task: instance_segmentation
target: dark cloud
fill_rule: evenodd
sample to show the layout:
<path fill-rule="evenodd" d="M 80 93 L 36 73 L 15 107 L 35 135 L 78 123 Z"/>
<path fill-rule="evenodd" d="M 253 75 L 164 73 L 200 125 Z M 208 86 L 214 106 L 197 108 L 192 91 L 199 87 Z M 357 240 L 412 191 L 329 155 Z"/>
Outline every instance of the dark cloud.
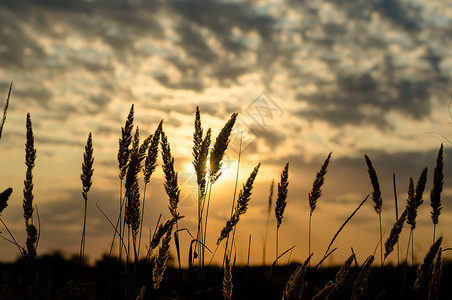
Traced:
<path fill-rule="evenodd" d="M 182 89 L 183 90 L 191 90 L 199 92 L 203 91 L 204 87 L 202 83 L 199 79 L 193 78 L 184 78 L 180 81 L 176 82 L 171 79 L 169 75 L 163 74 L 161 74 L 154 77 L 159 83 L 168 88 L 178 90 Z"/>
<path fill-rule="evenodd" d="M 0 48 L 0 63 L 2 67 L 14 70 L 21 70 L 25 68 L 29 70 L 35 67 L 28 57 L 33 57 L 39 60 L 45 57 L 43 50 L 38 44 L 36 40 L 28 35 L 16 16 L 5 9 L 2 9 L 0 4 L 0 26 L 3 30 L 0 30 L 0 38 L 3 42 Z"/>
<path fill-rule="evenodd" d="M 375 0 L 374 3 L 374 8 L 384 17 L 388 19 L 395 25 L 399 26 L 408 31 L 415 31 L 420 29 L 421 25 L 419 22 L 421 9 L 412 4 L 409 2 L 403 1 L 379 0 Z"/>
<path fill-rule="evenodd" d="M 213 77 L 217 79 L 221 86 L 228 86 L 233 84 L 237 84 L 237 81 L 239 77 L 247 72 L 248 70 L 246 67 L 234 65 L 231 65 L 230 62 L 224 62 L 216 65 L 213 69 L 212 73 Z"/>
<path fill-rule="evenodd" d="M 261 15 L 255 10 L 253 6 L 247 3 L 215 1 L 204 0 L 198 1 L 169 1 L 173 10 L 186 19 L 212 31 L 217 39 L 219 39 L 228 51 L 240 51 L 242 47 L 240 43 L 233 42 L 232 30 L 235 27 L 247 32 L 256 31 L 263 40 L 271 40 L 273 32 L 275 32 L 274 26 L 276 22 L 273 18 L 267 15 Z"/>
<path fill-rule="evenodd" d="M 24 101 L 29 102 L 36 103 L 46 109 L 48 109 L 53 97 L 53 91 L 47 88 L 42 85 L 37 84 L 30 87 L 26 87 L 16 86 L 14 90 L 14 96 L 19 102 Z"/>
<path fill-rule="evenodd" d="M 249 129 L 250 129 L 250 133 L 254 134 L 256 140 L 263 140 L 266 146 L 273 150 L 271 151 L 276 151 L 278 147 L 286 138 L 284 134 L 277 130 L 270 128 L 266 128 L 264 129 L 258 125 L 254 124 L 252 124 Z"/>
<path fill-rule="evenodd" d="M 336 84 L 329 87 L 324 83 L 319 86 L 326 86 L 324 90 L 311 96 L 301 94 L 297 97 L 302 101 L 306 101 L 310 104 L 311 108 L 301 110 L 296 113 L 308 120 L 323 120 L 335 126 L 372 124 L 383 130 L 392 129 L 386 117 L 388 112 L 393 111 L 397 111 L 416 120 L 418 120 L 429 116 L 431 111 L 431 96 L 432 92 L 430 88 L 435 79 L 399 79 L 393 78 L 393 81 L 387 82 L 383 81 L 377 76 L 373 76 L 371 72 L 362 74 L 344 75 L 339 74 L 336 80 Z"/>
<path fill-rule="evenodd" d="M 36 68 L 54 70 L 54 76 L 63 73 L 69 74 L 73 66 L 82 67 L 94 76 L 106 76 L 115 72 L 112 61 L 101 62 L 96 59 L 97 54 L 88 58 L 70 51 L 65 54 L 70 61 L 59 60 L 45 53 L 35 38 L 17 20 L 35 27 L 42 35 L 62 39 L 68 34 L 76 34 L 90 41 L 102 40 L 114 53 L 112 59 L 126 66 L 135 64 L 137 59 L 157 54 L 152 50 L 144 51 L 134 42 L 148 38 L 153 41 L 169 40 L 159 16 L 170 17 L 176 38 L 173 45 L 186 53 L 188 57 L 182 58 L 172 49 L 164 49 L 163 59 L 174 66 L 181 74 L 177 79 L 169 72 L 163 69 L 153 75 L 158 83 L 170 89 L 202 92 L 213 84 L 225 87 L 237 85 L 240 77 L 250 72 L 259 72 L 262 82 L 270 89 L 275 75 L 282 72 L 288 74 L 289 80 L 286 84 L 291 88 L 308 81 L 318 86 L 318 92 L 308 96 L 301 94 L 297 98 L 310 103 L 310 107 L 298 114 L 309 119 L 323 119 L 335 126 L 373 124 L 385 130 L 391 128 L 383 115 L 390 110 L 400 111 L 417 120 L 430 115 L 430 99 L 435 93 L 432 88 L 445 87 L 449 81 L 448 75 L 442 71 L 445 55 L 419 39 L 421 28 L 432 28 L 435 33 L 431 38 L 439 39 L 439 32 L 422 13 L 421 6 L 398 1 L 379 0 L 366 2 L 349 0 L 331 3 L 338 12 L 344 12 L 349 18 L 349 23 L 339 19 L 322 20 L 322 2 L 317 4 L 288 1 L 285 11 L 295 6 L 300 17 L 299 25 L 284 30 L 284 23 L 251 2 L 197 1 L 171 1 L 164 3 L 157 1 L 143 1 L 135 5 L 125 1 L 42 1 L 20 0 L 3 2 L 1 39 L 6 41 L 0 60 L 9 68 Z M 367 51 L 374 49 L 384 58 L 366 70 L 358 70 L 351 66 L 345 75 L 342 64 L 346 49 L 353 50 L 355 65 L 366 59 Z M 430 70 L 421 69 L 419 60 L 413 60 L 410 65 L 397 64 L 402 54 L 389 51 L 389 46 L 399 43 L 403 49 L 409 50 L 424 47 L 428 50 L 421 58 L 429 63 Z M 408 42 L 391 40 L 370 31 L 371 14 L 375 12 L 382 16 L 381 25 L 391 22 L 396 33 L 403 35 Z M 300 49 L 308 52 L 304 63 L 308 64 L 310 60 L 326 63 L 330 73 L 334 74 L 334 81 L 325 80 L 314 72 L 306 72 L 293 61 L 299 59 Z M 251 45 L 246 35 L 254 32 L 259 37 Z M 215 40 L 222 47 L 217 49 L 207 42 L 207 38 Z M 302 43 L 294 43 L 292 39 L 297 35 L 302 36 Z M 257 56 L 257 61 L 250 64 L 249 57 L 253 54 Z M 98 113 L 94 108 L 88 108 L 85 113 Z M 369 115 L 368 107 L 376 112 Z M 227 53 L 220 57 L 219 52 Z"/>
<path fill-rule="evenodd" d="M 201 35 L 199 29 L 194 26 L 193 24 L 181 22 L 178 26 L 176 30 L 181 40 L 178 44 L 182 46 L 189 58 L 194 58 L 197 62 L 202 64 L 211 63 L 217 58 L 217 54 L 207 45 L 205 39 Z"/>

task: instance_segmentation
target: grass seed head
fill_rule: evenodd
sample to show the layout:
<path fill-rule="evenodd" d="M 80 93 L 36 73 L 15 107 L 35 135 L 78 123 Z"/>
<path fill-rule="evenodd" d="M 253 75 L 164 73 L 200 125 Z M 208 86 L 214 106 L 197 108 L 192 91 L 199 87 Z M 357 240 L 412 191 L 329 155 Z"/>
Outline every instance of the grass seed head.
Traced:
<path fill-rule="evenodd" d="M 267 214 L 270 215 L 271 211 L 272 204 L 274 191 L 274 179 L 272 179 L 272 182 L 270 188 L 270 192 L 268 202 L 268 207 Z"/>
<path fill-rule="evenodd" d="M 423 192 L 424 192 L 427 179 L 427 168 L 428 167 L 424 168 L 419 178 L 418 182 L 416 186 L 415 194 L 415 198 L 414 196 L 416 206 L 419 207 L 423 202 Z"/>
<path fill-rule="evenodd" d="M 365 155 L 365 159 L 368 167 L 368 171 L 373 189 L 372 196 L 372 200 L 374 201 L 375 205 L 374 207 L 377 214 L 380 214 L 382 209 L 382 200 L 380 187 L 378 178 L 375 170 L 371 162 L 371 161 L 367 155 Z"/>
<path fill-rule="evenodd" d="M 157 161 L 158 153 L 160 138 L 162 130 L 163 120 L 161 120 L 157 128 L 152 136 L 152 138 L 149 146 L 147 155 L 145 160 L 143 172 L 144 178 L 145 183 L 147 184 L 150 182 L 150 178 L 154 171 L 157 165 L 156 163 Z"/>
<path fill-rule="evenodd" d="M 197 183 L 199 188 L 201 199 L 204 198 L 206 191 L 206 184 L 207 164 L 207 160 L 210 146 L 211 142 L 211 129 L 209 128 L 206 133 L 206 137 L 202 140 L 197 158 L 194 159 L 193 163 L 197 179 Z"/>
<path fill-rule="evenodd" d="M 134 105 L 132 104 L 124 127 L 121 127 L 121 137 L 119 140 L 119 146 L 117 158 L 118 158 L 119 170 L 119 178 L 122 180 L 126 174 L 127 170 L 127 166 L 129 159 L 129 147 L 132 141 L 132 133 L 134 117 Z"/>
<path fill-rule="evenodd" d="M 317 200 L 319 199 L 322 194 L 321 188 L 324 183 L 326 172 L 327 174 L 327 169 L 331 156 L 332 153 L 330 152 L 320 169 L 318 173 L 317 171 L 316 177 L 313 183 L 313 187 L 311 192 L 310 192 L 309 196 L 310 214 L 312 214 L 315 209 Z"/>
<path fill-rule="evenodd" d="M 203 140 L 203 131 L 201 123 L 201 120 L 199 108 L 197 105 L 196 109 L 194 126 L 195 128 L 193 136 L 193 143 L 194 141 L 193 149 L 193 153 L 195 163 L 198 160 L 202 142 Z"/>
<path fill-rule="evenodd" d="M 279 184 L 278 182 L 278 192 L 275 209 L 275 214 L 277 222 L 277 228 L 279 228 L 282 222 L 282 220 L 285 208 L 287 203 L 288 185 L 289 184 L 288 177 L 289 162 L 286 162 L 285 166 L 281 174 L 281 180 Z"/>
<path fill-rule="evenodd" d="M 407 211 L 406 208 L 398 219 L 394 224 L 389 237 L 388 238 L 385 243 L 385 249 L 384 258 L 386 259 L 389 254 L 394 250 L 394 247 L 397 243 L 400 235 L 403 228 L 403 225 L 407 217 Z"/>
<path fill-rule="evenodd" d="M 162 150 L 163 164 L 162 166 L 165 177 L 164 185 L 166 192 L 169 197 L 169 209 L 173 217 L 178 216 L 177 209 L 179 203 L 180 191 L 178 185 L 178 175 L 174 167 L 174 159 L 171 154 L 171 150 L 165 133 L 162 130 L 161 146 Z"/>
<path fill-rule="evenodd" d="M 355 258 L 355 256 L 353 253 L 346 261 L 344 264 L 337 273 L 334 282 L 333 281 L 329 281 L 321 291 L 316 295 L 311 299 L 313 300 L 328 299 L 331 294 L 340 287 L 340 286 L 345 280 L 350 269 L 351 265 Z"/>
<path fill-rule="evenodd" d="M 444 176 L 443 169 L 444 165 L 443 148 L 443 144 L 441 144 L 437 157 L 436 161 L 436 165 L 434 171 L 433 187 L 430 194 L 431 204 L 432 209 L 431 216 L 434 225 L 438 224 L 439 220 L 439 216 L 441 212 L 442 207 L 441 206 L 441 193 L 443 188 L 444 180 Z"/>
<path fill-rule="evenodd" d="M 439 293 L 441 274 L 441 263 L 442 261 L 441 256 L 442 252 L 442 248 L 440 247 L 437 253 L 434 265 L 430 282 L 429 291 L 429 299 L 434 300 L 438 299 L 439 297 Z"/>
<path fill-rule="evenodd" d="M 366 260 L 361 267 L 361 269 L 353 285 L 353 289 L 351 299 L 354 300 L 358 300 L 359 298 L 362 294 L 364 290 L 364 288 L 367 282 L 370 271 L 371 266 L 375 258 L 374 255 L 370 255 Z"/>
<path fill-rule="evenodd" d="M 25 163 L 27 167 L 26 174 L 26 178 L 24 182 L 24 189 L 23 193 L 24 197 L 23 203 L 24 215 L 26 225 L 27 227 L 34 211 L 33 206 L 33 201 L 34 197 L 33 192 L 33 176 L 32 171 L 35 165 L 36 154 L 36 150 L 34 147 L 34 139 L 30 114 L 27 114 L 26 128 Z"/>
<path fill-rule="evenodd" d="M 227 237 L 236 225 L 240 219 L 240 215 L 246 213 L 249 201 L 252 193 L 253 185 L 254 181 L 259 169 L 261 163 L 259 163 L 253 170 L 240 192 L 234 212 L 230 220 L 226 221 L 226 226 L 223 228 L 217 241 L 218 246 L 222 240 Z"/>
<path fill-rule="evenodd" d="M 167 266 L 167 262 L 169 258 L 169 251 L 170 247 L 169 246 L 171 240 L 172 230 L 172 226 L 173 228 L 172 224 L 169 229 L 166 233 L 162 241 L 162 244 L 159 250 L 158 256 L 155 259 L 155 264 L 153 270 L 153 277 L 154 289 L 158 289 L 162 280 Z"/>
<path fill-rule="evenodd" d="M 126 179 L 125 184 L 125 196 L 126 200 L 125 213 L 125 222 L 131 227 L 134 238 L 138 232 L 139 227 L 141 219 L 140 212 L 140 195 L 138 179 L 138 175 L 141 169 L 141 163 L 144 158 L 143 151 L 140 151 L 139 140 L 139 130 L 137 127 L 132 144 L 132 149 L 130 150 L 129 161 L 127 165 Z"/>
<path fill-rule="evenodd" d="M 92 133 L 91 135 L 91 131 L 88 136 L 87 143 L 85 147 L 85 151 L 83 156 L 84 158 L 82 165 L 82 172 L 81 176 L 82 186 L 82 194 L 85 201 L 87 201 L 87 194 L 92 184 L 93 166 L 94 159 L 93 156 Z"/>
<path fill-rule="evenodd" d="M 7 202 L 9 198 L 12 193 L 12 188 L 8 188 L 0 194 L 0 214 L 7 206 Z"/>
<path fill-rule="evenodd" d="M 232 298 L 233 287 L 232 274 L 232 267 L 230 263 L 230 259 L 228 255 L 226 255 L 225 258 L 224 274 L 223 279 L 223 298 L 226 300 L 231 300 Z"/>
<path fill-rule="evenodd" d="M 408 213 L 407 218 L 407 222 L 411 227 L 412 230 L 414 230 L 416 226 L 417 209 L 423 202 L 422 198 L 425 187 L 427 175 L 427 168 L 424 168 L 420 176 L 415 190 L 414 187 L 413 178 L 410 178 L 408 193 L 407 207 Z"/>
<path fill-rule="evenodd" d="M 442 237 L 439 237 L 435 243 L 433 243 L 425 257 L 423 263 L 418 267 L 417 272 L 417 277 L 414 284 L 414 291 L 416 291 L 431 277 L 434 265 L 433 263 L 435 258 L 436 257 L 441 245 L 442 239 Z"/>
<path fill-rule="evenodd" d="M 221 174 L 222 160 L 226 150 L 229 144 L 231 132 L 236 120 L 238 113 L 233 113 L 230 118 L 224 126 L 220 132 L 210 153 L 210 160 L 209 177 L 211 182 L 214 183 L 219 178 Z"/>
<path fill-rule="evenodd" d="M 159 244 L 161 240 L 166 233 L 171 230 L 176 223 L 176 221 L 182 218 L 181 216 L 176 216 L 178 217 L 173 217 L 165 222 L 164 225 L 160 224 L 153 236 L 151 236 L 150 243 L 149 251 L 151 251 L 156 248 Z"/>
<path fill-rule="evenodd" d="M 0 126 L 0 138 L 1 140 L 4 125 L 6 120 L 7 112 L 12 89 L 12 83 L 11 81 L 10 85 L 7 98 L 6 101 L 3 111 L 3 115 L 2 120 Z"/>
<path fill-rule="evenodd" d="M 308 268 L 310 260 L 313 254 L 311 253 L 302 265 L 298 266 L 296 270 L 292 274 L 286 284 L 285 290 L 284 290 L 282 299 L 285 300 L 292 299 L 292 294 L 295 298 L 302 299 L 303 294 L 305 285 L 305 278 L 306 272 Z"/>

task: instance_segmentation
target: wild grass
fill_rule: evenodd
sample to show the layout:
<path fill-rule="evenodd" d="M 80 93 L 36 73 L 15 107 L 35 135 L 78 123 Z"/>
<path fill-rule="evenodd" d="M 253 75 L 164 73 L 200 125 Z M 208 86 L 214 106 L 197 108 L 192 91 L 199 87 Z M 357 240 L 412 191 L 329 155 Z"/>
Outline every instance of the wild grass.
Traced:
<path fill-rule="evenodd" d="M 345 262 L 336 275 L 334 282 L 330 280 L 320 292 L 319 292 L 312 298 L 313 300 L 328 299 L 330 295 L 342 285 L 345 280 L 353 262 L 355 258 L 355 254 L 352 254 Z"/>
<path fill-rule="evenodd" d="M 305 279 L 306 273 L 311 260 L 312 254 L 310 254 L 303 264 L 297 267 L 297 268 L 292 274 L 286 284 L 285 290 L 284 290 L 282 299 L 286 299 L 295 298 L 300 299 L 304 298 L 304 294 L 306 284 Z"/>
<path fill-rule="evenodd" d="M 374 255 L 370 255 L 366 260 L 361 267 L 356 279 L 353 284 L 353 289 L 351 297 L 352 300 L 356 300 L 359 299 L 363 292 L 366 284 L 371 270 L 371 266 L 374 260 Z"/>
<path fill-rule="evenodd" d="M 381 219 L 382 205 L 383 203 L 381 193 L 380 186 L 377 174 L 374 168 L 370 159 L 367 155 L 363 155 L 365 156 L 366 163 L 368 167 L 368 171 L 373 189 L 372 195 L 372 199 L 375 203 L 374 208 L 379 217 L 380 239 L 380 250 L 381 254 L 380 259 L 381 267 L 383 264 L 383 257 L 382 234 L 382 224 Z"/>
<path fill-rule="evenodd" d="M 309 217 L 309 224 L 308 247 L 308 253 L 310 256 L 311 252 L 311 223 L 312 215 L 316 207 L 317 201 L 320 197 L 322 194 L 321 188 L 324 183 L 326 172 L 327 174 L 327 169 L 331 156 L 331 151 L 321 167 L 319 171 L 316 175 L 316 177 L 313 183 L 313 187 L 311 192 L 310 192 L 308 197 L 309 199 L 310 212 Z"/>
<path fill-rule="evenodd" d="M 277 223 L 276 234 L 276 259 L 278 259 L 278 251 L 279 233 L 279 229 L 281 225 L 285 208 L 287 203 L 288 187 L 289 182 L 288 179 L 289 162 L 287 161 L 281 174 L 281 179 L 278 185 L 278 191 L 277 198 L 275 206 L 275 215 Z"/>
<path fill-rule="evenodd" d="M 36 150 L 34 147 L 34 138 L 30 113 L 27 114 L 26 128 L 27 130 L 26 135 L 25 154 L 26 174 L 24 184 L 23 197 L 24 195 L 23 203 L 23 207 L 26 231 L 27 232 L 26 249 L 25 254 L 30 264 L 33 264 L 36 257 L 36 250 L 38 242 L 38 231 L 34 225 L 32 217 L 34 212 L 33 203 L 34 198 L 33 189 L 34 186 L 33 181 L 33 169 L 35 165 L 36 154 Z"/>
<path fill-rule="evenodd" d="M 110 255 L 118 238 L 118 263 L 125 263 L 120 272 L 120 283 L 118 298 L 130 299 L 179 298 L 209 298 L 212 294 L 226 299 L 241 298 L 237 291 L 243 283 L 236 274 L 237 244 L 234 238 L 238 223 L 252 202 L 252 193 L 261 163 L 256 165 L 238 194 L 237 200 L 232 196 L 232 211 L 216 242 L 217 247 L 226 239 L 221 279 L 204 276 L 205 249 L 209 249 L 209 242 L 206 238 L 209 207 L 212 196 L 212 186 L 220 176 L 224 156 L 227 150 L 237 114 L 233 114 L 223 127 L 211 148 L 211 129 L 203 131 L 200 110 L 196 107 L 193 140 L 193 166 L 198 188 L 196 234 L 190 241 L 188 274 L 181 267 L 182 256 L 179 233 L 188 229 L 178 227 L 185 222 L 179 211 L 180 191 L 175 159 L 172 154 L 169 140 L 163 128 L 163 119 L 157 126 L 154 133 L 142 139 L 138 126 L 134 126 L 134 106 L 132 105 L 120 135 L 118 149 L 119 205 L 118 216 L 111 218 L 98 206 L 114 229 Z M 334 234 L 322 258 L 314 268 L 309 266 L 315 251 L 311 251 L 311 219 L 321 195 L 331 157 L 331 151 L 314 178 L 312 190 L 308 195 L 310 214 L 309 218 L 308 257 L 302 264 L 289 265 L 287 272 L 279 272 L 280 278 L 275 279 L 278 261 L 284 255 L 291 252 L 295 245 L 279 254 L 279 232 L 287 205 L 289 177 L 289 161 L 284 164 L 278 185 L 276 203 L 274 208 L 276 225 L 276 257 L 270 269 L 266 269 L 260 283 L 266 281 L 265 293 L 269 292 L 269 286 L 278 281 L 278 298 L 289 299 L 315 299 L 344 298 L 359 299 L 366 291 L 366 285 L 377 268 L 373 266 L 375 252 L 360 265 L 354 251 L 337 271 L 335 276 L 321 285 L 313 285 L 314 273 L 323 269 L 322 264 L 337 248 L 331 249 L 338 236 L 371 195 L 365 197 Z M 36 266 L 39 235 L 39 216 L 34 201 L 33 169 L 35 165 L 36 153 L 31 117 L 27 113 L 26 124 L 25 163 L 27 168 L 25 176 L 23 196 L 23 213 L 27 238 L 24 246 L 20 246 L 5 223 L 0 219 L 12 239 L 3 238 L 17 246 L 29 271 L 30 279 L 23 294 L 32 299 L 51 298 L 47 292 L 40 271 Z M 444 148 L 441 144 L 436 161 L 430 200 L 434 242 L 420 265 L 410 290 L 421 295 L 424 288 L 428 289 L 428 299 L 437 299 L 441 296 L 440 284 L 442 273 L 442 237 L 435 240 L 436 229 L 441 211 L 441 194 L 444 182 Z M 410 177 L 406 209 L 398 216 L 385 242 L 383 259 L 382 208 L 382 197 L 378 177 L 369 157 L 365 155 L 370 180 L 375 211 L 379 215 L 380 231 L 381 270 L 386 259 L 390 256 L 398 242 L 405 222 L 410 225 L 407 254 L 411 244 L 412 262 L 414 266 L 414 234 L 418 209 L 423 201 L 423 194 L 427 180 L 427 167 L 422 171 L 416 186 Z M 159 154 L 161 155 L 164 178 L 163 186 L 168 198 L 169 217 L 164 223 L 158 219 L 154 230 L 150 230 L 149 239 L 145 244 L 146 252 L 140 257 L 144 212 L 146 201 L 146 190 L 157 165 Z M 80 247 L 80 267 L 86 267 L 85 256 L 88 194 L 93 183 L 94 150 L 91 133 L 89 133 L 83 155 L 81 178 L 84 217 Z M 173 243 L 177 254 L 179 280 L 167 274 L 170 264 Z M 3 214 L 13 190 L 9 187 L 0 194 L 0 214 Z M 270 221 L 274 184 L 272 180 L 268 202 L 266 229 Z M 168 292 L 167 277 L 176 282 L 177 287 Z M 81 290 L 79 286 L 71 283 L 67 290 Z M 264 235 L 263 265 L 265 263 L 265 248 L 268 237 Z M 4 124 L 8 105 L 6 103 L 0 134 Z M 217 280 L 213 286 L 205 286 L 209 280 Z M 194 271 L 194 262 L 198 258 L 198 269 Z M 251 245 L 251 235 L 248 246 L 248 262 Z M 393 180 L 395 199 L 396 197 L 395 174 Z M 11 84 L 7 100 L 8 104 L 11 93 Z M 254 293 L 247 293 L 245 288 L 245 297 Z M 384 289 L 383 285 L 376 289 Z"/>
<path fill-rule="evenodd" d="M 82 236 L 81 240 L 80 255 L 80 263 L 84 264 L 85 249 L 86 223 L 87 208 L 88 196 L 87 196 L 92 184 L 92 178 L 94 170 L 93 169 L 94 158 L 93 157 L 93 151 L 92 136 L 91 131 L 88 136 L 87 143 L 85 147 L 85 151 L 83 156 L 82 171 L 81 177 L 82 185 L 82 195 L 84 199 L 84 215 Z"/>
<path fill-rule="evenodd" d="M 441 237 L 437 239 L 437 240 L 430 248 L 430 249 L 426 255 L 422 264 L 418 267 L 416 280 L 414 284 L 414 289 L 415 291 L 419 289 L 424 283 L 426 283 L 429 278 L 431 278 L 434 266 L 434 260 L 440 248 L 442 241 L 442 237 Z"/>
<path fill-rule="evenodd" d="M 5 106 L 4 107 L 2 120 L 0 124 L 0 141 L 2 136 L 3 130 L 3 128 L 6 120 L 8 107 L 9 106 L 9 102 L 11 95 L 12 87 L 12 83 L 11 81 L 9 88 L 8 94 L 6 100 Z"/>
<path fill-rule="evenodd" d="M 407 222 L 410 226 L 410 236 L 408 241 L 407 254 L 406 259 L 407 261 L 410 240 L 411 240 L 412 258 L 412 266 L 414 263 L 414 230 L 416 227 L 416 220 L 418 207 L 423 203 L 423 194 L 427 178 L 427 168 L 424 168 L 419 178 L 415 190 L 414 187 L 413 179 L 410 177 L 408 192 L 407 207 L 406 206 L 407 214 Z"/>
<path fill-rule="evenodd" d="M 433 241 L 435 241 L 436 231 L 436 227 L 439 222 L 439 216 L 441 212 L 442 207 L 441 206 L 441 193 L 443 188 L 444 180 L 444 175 L 443 168 L 444 170 L 443 144 L 441 144 L 437 157 L 436 161 L 436 165 L 434 171 L 433 183 L 433 187 L 430 194 L 430 200 L 431 200 L 430 204 L 432 208 L 431 216 L 433 223 Z"/>
<path fill-rule="evenodd" d="M 263 240 L 263 265 L 267 264 L 266 263 L 266 247 L 268 235 L 268 230 L 270 219 L 272 206 L 274 190 L 274 180 L 273 178 L 270 187 L 270 191 L 268 200 L 267 213 L 267 219 L 266 223 L 265 234 Z"/>
<path fill-rule="evenodd" d="M 398 242 L 401 233 L 403 228 L 403 224 L 405 223 L 407 216 L 407 210 L 404 210 L 404 211 L 394 224 L 393 228 L 392 228 L 389 236 L 385 243 L 385 249 L 384 258 L 385 260 L 394 249 L 394 247 Z"/>
<path fill-rule="evenodd" d="M 239 194 L 238 200 L 233 214 L 231 218 L 226 222 L 226 224 L 221 231 L 219 238 L 217 240 L 217 245 L 221 244 L 221 241 L 228 237 L 231 232 L 236 226 L 240 218 L 240 216 L 246 213 L 248 207 L 248 203 L 251 197 L 253 186 L 254 181 L 256 177 L 261 164 L 259 163 L 253 170 L 243 187 Z M 233 244 L 233 241 L 230 242 Z"/>

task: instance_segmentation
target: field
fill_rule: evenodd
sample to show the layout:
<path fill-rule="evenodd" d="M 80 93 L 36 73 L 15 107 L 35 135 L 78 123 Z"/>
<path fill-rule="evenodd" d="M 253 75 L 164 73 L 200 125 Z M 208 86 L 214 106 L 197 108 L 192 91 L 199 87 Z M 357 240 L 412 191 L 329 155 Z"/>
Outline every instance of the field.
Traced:
<path fill-rule="evenodd" d="M 93 182 L 95 152 L 92 133 L 88 133 L 81 169 L 81 195 L 84 201 L 84 216 L 79 255 L 68 261 L 60 254 L 38 255 L 38 246 L 40 234 L 39 217 L 33 201 L 33 172 L 37 151 L 35 147 L 31 114 L 27 114 L 25 150 L 26 171 L 23 194 L 23 213 L 27 238 L 24 245 L 17 240 L 4 222 L 3 239 L 15 245 L 21 258 L 15 263 L 1 265 L 1 299 L 213 299 L 221 298 L 228 299 L 331 299 L 375 299 L 447 299 L 452 293 L 448 283 L 452 279 L 451 264 L 442 258 L 442 252 L 451 250 L 443 246 L 443 237 L 435 235 L 441 212 L 441 195 L 444 179 L 443 144 L 440 145 L 433 174 L 433 187 L 428 196 L 424 196 L 427 177 L 427 168 L 422 170 L 418 180 L 410 179 L 406 207 L 396 212 L 394 226 L 384 240 L 381 223 L 382 200 L 378 176 L 369 156 L 364 156 L 373 190 L 349 216 L 337 231 L 320 261 L 311 261 L 312 254 L 302 262 L 283 265 L 279 259 L 290 255 L 291 249 L 280 249 L 278 240 L 291 182 L 297 180 L 290 177 L 290 162 L 286 162 L 282 169 L 280 179 L 270 187 L 267 218 L 276 217 L 276 228 L 266 228 L 276 231 L 276 245 L 267 245 L 276 248 L 276 257 L 270 266 L 253 267 L 236 265 L 235 232 L 240 219 L 247 211 L 255 180 L 261 165 L 259 161 L 238 193 L 234 194 L 230 215 L 219 235 L 215 245 L 207 245 L 206 237 L 212 188 L 220 177 L 222 163 L 237 116 L 233 113 L 216 138 L 212 138 L 210 129 L 204 131 L 201 121 L 201 113 L 197 107 L 195 115 L 192 153 L 198 188 L 197 207 L 197 231 L 190 234 L 192 238 L 189 245 L 188 268 L 181 268 L 181 248 L 179 235 L 185 230 L 183 217 L 179 212 L 180 189 L 170 145 L 164 129 L 164 119 L 157 125 L 154 133 L 143 139 L 134 121 L 134 106 L 132 105 L 119 138 L 118 156 L 119 214 L 114 220 L 105 215 L 105 221 L 110 223 L 114 233 L 109 252 L 93 266 L 86 265 L 85 249 L 86 207 L 90 200 L 89 192 Z M 323 267 L 323 262 L 335 251 L 334 242 L 362 206 L 371 201 L 379 221 L 379 241 L 374 253 L 370 253 L 365 261 L 358 261 L 352 247 L 349 258 L 338 267 Z M 163 160 L 164 188 L 168 197 L 168 207 L 171 217 L 166 220 L 160 220 L 148 239 L 143 234 L 143 216 L 146 205 L 146 192 L 159 157 Z M 429 252 L 416 255 L 424 258 L 420 265 L 414 264 L 414 240 L 416 225 L 417 209 L 429 196 L 430 200 L 433 235 Z M 331 157 L 330 152 L 313 180 L 312 190 L 309 194 L 309 253 L 315 252 L 311 247 L 311 220 L 315 215 L 317 201 L 322 195 L 322 190 Z M 397 267 L 385 263 L 386 258 L 398 248 L 399 237 L 404 227 L 409 233 L 407 254 L 401 254 Z M 7 188 L 0 195 L 0 213 L 5 215 L 12 188 Z M 223 258 L 221 267 L 210 266 L 211 252 Z M 0 129 L 0 139 L 5 124 L 11 90 L 10 86 Z M 146 253 L 140 253 L 143 244 L 147 245 Z"/>

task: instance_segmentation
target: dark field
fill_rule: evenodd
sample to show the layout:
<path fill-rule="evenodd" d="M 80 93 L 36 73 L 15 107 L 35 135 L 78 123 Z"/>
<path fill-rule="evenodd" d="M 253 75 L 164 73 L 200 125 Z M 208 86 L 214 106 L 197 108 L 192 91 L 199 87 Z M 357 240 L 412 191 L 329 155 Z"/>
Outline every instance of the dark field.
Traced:
<path fill-rule="evenodd" d="M 119 265 L 116 259 L 110 259 L 106 257 L 102 260 L 97 261 L 94 266 L 80 266 L 77 256 L 74 260 L 65 259 L 59 252 L 51 255 L 44 255 L 36 260 L 36 268 L 38 272 L 38 283 L 31 283 L 27 267 L 21 260 L 8 264 L 4 263 L 0 265 L 0 299 L 30 299 L 35 297 L 39 299 L 125 299 L 124 293 L 127 277 L 125 273 L 125 264 Z M 200 271 L 196 268 L 179 270 L 173 267 L 168 268 L 159 290 L 154 290 L 152 286 L 151 264 L 142 260 L 138 266 L 135 286 L 137 291 L 146 286 L 143 299 L 219 299 L 223 297 L 222 291 L 223 269 L 219 267 L 210 267 L 205 269 L 204 281 L 200 277 Z M 233 299 L 281 299 L 287 281 L 291 274 L 298 266 L 294 264 L 275 267 L 270 280 L 271 266 L 245 267 L 233 267 Z M 402 299 L 402 286 L 405 270 L 406 274 L 403 299 L 428 299 L 428 286 L 413 293 L 413 284 L 416 277 L 416 268 L 401 266 L 396 267 L 392 266 L 372 268 L 364 291 L 360 299 Z M 310 299 L 322 289 L 329 280 L 333 280 L 340 267 L 323 267 L 317 270 L 309 268 L 306 275 L 306 299 Z M 452 263 L 448 261 L 443 261 L 441 282 L 439 299 L 452 299 Z M 354 265 L 350 270 L 344 283 L 335 292 L 330 295 L 330 299 L 350 299 L 354 281 L 359 271 Z M 36 284 L 38 295 L 32 295 L 32 284 Z"/>

